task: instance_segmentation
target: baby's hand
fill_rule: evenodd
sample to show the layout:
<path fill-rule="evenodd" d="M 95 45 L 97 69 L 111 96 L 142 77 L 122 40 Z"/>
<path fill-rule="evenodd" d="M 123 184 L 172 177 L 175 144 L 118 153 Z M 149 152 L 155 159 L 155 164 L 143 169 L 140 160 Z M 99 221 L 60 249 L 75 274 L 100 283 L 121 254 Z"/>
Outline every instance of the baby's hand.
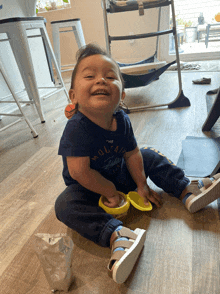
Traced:
<path fill-rule="evenodd" d="M 151 189 L 150 189 L 148 185 L 146 185 L 146 186 L 142 188 L 138 188 L 137 191 L 137 192 L 140 196 L 144 198 L 144 201 L 145 205 L 148 205 L 148 201 L 149 199 L 152 203 L 156 204 L 157 207 L 161 207 L 162 204 L 161 197 L 158 193 Z"/>
<path fill-rule="evenodd" d="M 122 201 L 122 197 L 120 193 L 116 192 L 113 196 L 109 197 L 103 197 L 103 204 L 108 207 L 110 208 L 114 208 L 119 207 Z"/>

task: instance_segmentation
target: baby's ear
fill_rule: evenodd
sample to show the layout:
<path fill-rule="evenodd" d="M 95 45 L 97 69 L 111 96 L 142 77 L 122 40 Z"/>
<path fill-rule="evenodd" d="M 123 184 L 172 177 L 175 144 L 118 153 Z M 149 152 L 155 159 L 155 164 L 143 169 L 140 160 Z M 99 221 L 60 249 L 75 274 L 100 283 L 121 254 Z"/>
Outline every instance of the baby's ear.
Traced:
<path fill-rule="evenodd" d="M 75 90 L 71 89 L 69 91 L 69 97 L 73 105 L 74 104 L 77 102 L 73 99 L 75 98 L 74 91 Z"/>
<path fill-rule="evenodd" d="M 122 102 L 125 98 L 125 95 L 126 97 L 125 91 L 123 91 L 121 97 Z"/>

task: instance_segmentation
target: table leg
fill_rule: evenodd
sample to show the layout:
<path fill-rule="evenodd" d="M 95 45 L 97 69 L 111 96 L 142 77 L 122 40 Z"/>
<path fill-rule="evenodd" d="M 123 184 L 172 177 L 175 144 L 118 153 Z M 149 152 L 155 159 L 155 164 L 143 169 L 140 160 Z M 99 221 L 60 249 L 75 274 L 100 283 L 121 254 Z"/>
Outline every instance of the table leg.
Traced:
<path fill-rule="evenodd" d="M 215 101 L 212 107 L 204 124 L 203 123 L 202 131 L 210 131 L 213 126 L 216 122 L 220 116 L 220 89 L 219 87 Z"/>

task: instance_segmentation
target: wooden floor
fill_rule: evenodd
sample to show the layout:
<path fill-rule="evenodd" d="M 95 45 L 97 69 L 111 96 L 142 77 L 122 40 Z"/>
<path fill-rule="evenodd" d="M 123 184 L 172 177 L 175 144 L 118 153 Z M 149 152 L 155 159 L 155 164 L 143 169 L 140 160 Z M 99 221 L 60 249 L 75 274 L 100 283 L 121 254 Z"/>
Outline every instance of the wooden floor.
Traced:
<path fill-rule="evenodd" d="M 163 206 L 159 209 L 154 208 L 150 213 L 138 213 L 126 224 L 133 229 L 139 227 L 147 230 L 147 237 L 144 249 L 132 275 L 124 285 L 118 286 L 107 276 L 107 260 L 109 256 L 109 249 L 103 248 L 84 240 L 85 247 L 81 246 L 80 255 L 84 260 L 72 269 L 77 273 L 77 287 L 73 287 L 70 293 L 95 293 L 100 294 L 104 293 L 181 294 L 215 294 L 220 293 L 220 224 L 217 200 L 198 213 L 191 215 L 180 201 L 162 192 L 149 181 L 151 187 L 156 189 L 163 196 Z M 22 275 L 19 289 L 16 285 L 15 273 L 11 274 L 8 270 L 13 262 L 21 262 L 16 256 L 20 255 L 23 247 L 50 212 L 58 195 L 65 187 L 62 178 L 62 159 L 56 154 L 60 138 L 67 120 L 64 115 L 64 110 L 66 103 L 66 98 L 64 94 L 60 93 L 42 101 L 46 120 L 46 124 L 41 124 L 33 106 L 23 107 L 40 136 L 34 140 L 25 122 L 20 123 L 0 133 L 0 222 L 1 226 L 0 237 L 0 274 L 4 279 L 4 291 L 0 286 L 0 294 L 26 293 L 41 294 L 50 293 L 50 289 L 47 284 L 41 284 L 36 292 Z M 220 86 L 220 72 L 182 72 L 184 95 L 190 99 L 191 106 L 186 108 L 172 109 L 153 109 L 142 112 L 131 113 L 130 116 L 139 146 L 150 146 L 159 150 L 176 164 L 182 149 L 182 141 L 187 136 L 210 137 L 219 135 L 212 132 L 203 133 L 201 129 L 207 115 L 205 93 Z M 164 103 L 174 100 L 178 92 L 177 74 L 173 72 L 167 72 L 161 76 L 160 81 L 153 83 L 148 87 L 128 90 L 125 102 L 130 106 L 138 106 L 143 104 Z M 203 77 L 212 77 L 212 83 L 208 85 L 193 85 L 191 80 Z M 96 272 L 96 264 L 102 264 L 102 280 L 98 276 L 93 281 L 88 272 Z M 67 89 L 69 89 L 70 74 L 65 73 L 64 79 Z M 14 118 L 4 118 L 0 123 L 1 128 Z M 84 278 L 84 272 L 81 268 L 83 264 L 87 271 L 88 279 Z M 59 227 L 55 225 L 54 230 L 59 234 Z M 24 265 L 24 273 L 28 265 Z M 25 286 L 22 291 L 22 282 Z"/>

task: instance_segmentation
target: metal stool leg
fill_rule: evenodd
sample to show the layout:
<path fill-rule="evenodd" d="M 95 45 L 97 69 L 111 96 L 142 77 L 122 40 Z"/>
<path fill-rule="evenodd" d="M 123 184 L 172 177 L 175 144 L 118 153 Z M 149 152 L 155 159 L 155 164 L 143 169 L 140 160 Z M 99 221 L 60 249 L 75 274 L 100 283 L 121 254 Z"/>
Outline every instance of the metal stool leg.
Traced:
<path fill-rule="evenodd" d="M 81 22 L 77 21 L 76 26 L 74 26 L 72 27 L 78 47 L 79 48 L 80 48 L 86 45 L 83 32 L 81 24 Z"/>
<path fill-rule="evenodd" d="M 13 86 L 8 78 L 6 73 L 3 68 L 2 69 L 0 65 L 0 71 L 14 99 L 21 113 L 21 115 L 16 115 L 14 116 L 19 116 L 23 117 L 31 130 L 32 135 L 34 138 L 38 137 L 38 135 L 31 123 L 26 116 L 22 109 L 22 108 L 13 88 Z M 16 123 L 21 121 L 21 119 L 18 119 L 18 120 L 12 123 L 0 130 L 0 131 L 4 130 L 9 127 L 15 124 Z"/>
<path fill-rule="evenodd" d="M 43 28 L 40 28 L 42 37 L 43 37 L 45 43 L 51 57 L 53 63 L 59 80 L 67 97 L 67 100 L 69 104 L 70 102 L 69 96 L 64 84 L 59 67 L 54 53 L 50 41 L 49 43 L 49 38 L 46 30 L 45 27 L 41 27 Z"/>
<path fill-rule="evenodd" d="M 45 119 L 42 110 L 40 101 L 40 97 L 37 84 L 33 66 L 31 54 L 28 42 L 26 30 L 19 22 L 17 25 L 12 27 L 8 30 L 8 34 L 11 47 L 17 63 L 21 75 L 29 97 L 33 99 L 35 103 L 36 107 L 38 113 L 42 123 L 44 123 Z M 18 50 L 18 48 L 22 48 L 22 50 Z"/>
<path fill-rule="evenodd" d="M 60 70 L 61 70 L 61 65 L 60 48 L 60 43 L 59 28 L 56 24 L 55 26 L 54 24 L 52 32 L 53 39 L 53 43 L 54 51 L 58 65 Z"/>

